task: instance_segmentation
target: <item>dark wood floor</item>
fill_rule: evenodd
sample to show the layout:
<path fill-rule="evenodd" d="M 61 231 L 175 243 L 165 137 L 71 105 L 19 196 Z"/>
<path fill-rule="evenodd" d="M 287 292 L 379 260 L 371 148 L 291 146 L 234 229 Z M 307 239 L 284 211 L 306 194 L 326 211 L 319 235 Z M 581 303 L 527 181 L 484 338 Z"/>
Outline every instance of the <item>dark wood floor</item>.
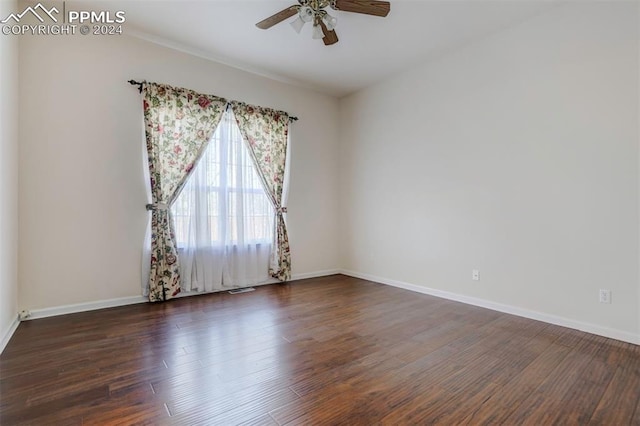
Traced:
<path fill-rule="evenodd" d="M 640 424 L 640 347 L 572 330 L 338 275 L 288 284 L 259 287 L 255 292 L 236 295 L 219 294 L 186 298 L 162 304 L 144 304 L 24 322 L 20 326 L 0 358 L 0 424 L 74 425 L 85 424 L 160 424 L 265 425 L 288 424 L 475 424 L 600 424 L 613 425 Z"/>

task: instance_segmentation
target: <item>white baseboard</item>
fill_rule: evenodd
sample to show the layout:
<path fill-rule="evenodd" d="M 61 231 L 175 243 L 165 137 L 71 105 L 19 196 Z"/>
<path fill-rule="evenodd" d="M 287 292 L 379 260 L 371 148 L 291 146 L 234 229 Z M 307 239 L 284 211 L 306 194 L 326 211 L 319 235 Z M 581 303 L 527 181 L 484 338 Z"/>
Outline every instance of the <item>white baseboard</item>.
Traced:
<path fill-rule="evenodd" d="M 31 310 L 28 320 L 44 318 L 55 316 L 101 309 L 128 305 L 147 302 L 149 300 L 142 296 L 132 296 L 128 297 L 110 299 L 74 304 Z"/>
<path fill-rule="evenodd" d="M 13 321 L 8 328 L 2 335 L 2 339 L 0 342 L 0 353 L 1 355 L 6 346 L 16 330 L 19 324 L 18 316 L 16 315 Z"/>
<path fill-rule="evenodd" d="M 44 318 L 55 316 L 89 311 L 101 309 L 148 302 L 147 298 L 143 296 L 131 296 L 126 297 L 81 303 L 31 310 L 28 320 Z M 325 276 L 341 273 L 339 270 L 324 270 L 309 273 L 295 274 L 292 277 L 292 281 Z M 186 297 L 205 294 L 194 292 L 190 293 L 181 294 L 177 297 Z M 257 286 L 278 283 L 275 279 L 253 286 Z M 11 335 L 14 333 L 11 330 Z"/>
<path fill-rule="evenodd" d="M 292 276 L 292 281 L 321 277 L 338 274 L 343 273 L 338 269 L 333 269 L 329 270 L 325 270 L 308 273 L 294 274 Z"/>
<path fill-rule="evenodd" d="M 578 330 L 601 336 L 635 344 L 640 344 L 640 336 L 635 334 L 619 330 L 557 316 L 482 299 L 449 292 L 404 282 L 371 275 L 348 270 L 340 270 L 342 274 L 395 287 L 463 303 L 535 320 Z"/>

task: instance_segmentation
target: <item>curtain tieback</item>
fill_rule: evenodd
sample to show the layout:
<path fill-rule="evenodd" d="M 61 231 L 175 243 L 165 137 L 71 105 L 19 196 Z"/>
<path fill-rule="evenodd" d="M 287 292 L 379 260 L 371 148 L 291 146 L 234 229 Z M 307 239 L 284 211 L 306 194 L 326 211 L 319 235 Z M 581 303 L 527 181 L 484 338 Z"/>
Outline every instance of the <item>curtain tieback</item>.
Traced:
<path fill-rule="evenodd" d="M 276 213 L 282 214 L 283 213 L 287 213 L 287 207 L 280 207 L 276 209 Z"/>
<path fill-rule="evenodd" d="M 151 204 L 146 204 L 146 210 L 149 211 L 165 211 L 169 209 L 169 208 L 168 204 L 164 203 L 153 203 Z"/>

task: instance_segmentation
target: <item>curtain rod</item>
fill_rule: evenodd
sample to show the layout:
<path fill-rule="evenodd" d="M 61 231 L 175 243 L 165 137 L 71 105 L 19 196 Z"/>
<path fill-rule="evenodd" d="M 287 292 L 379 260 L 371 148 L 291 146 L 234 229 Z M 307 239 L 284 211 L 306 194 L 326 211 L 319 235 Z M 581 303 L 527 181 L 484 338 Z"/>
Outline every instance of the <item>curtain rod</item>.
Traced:
<path fill-rule="evenodd" d="M 142 89 L 143 85 L 145 82 L 139 82 L 132 79 L 127 81 L 132 85 L 137 86 L 138 86 L 138 89 L 139 93 L 142 93 Z M 289 116 L 289 119 L 292 121 L 298 121 L 298 118 L 294 116 Z"/>

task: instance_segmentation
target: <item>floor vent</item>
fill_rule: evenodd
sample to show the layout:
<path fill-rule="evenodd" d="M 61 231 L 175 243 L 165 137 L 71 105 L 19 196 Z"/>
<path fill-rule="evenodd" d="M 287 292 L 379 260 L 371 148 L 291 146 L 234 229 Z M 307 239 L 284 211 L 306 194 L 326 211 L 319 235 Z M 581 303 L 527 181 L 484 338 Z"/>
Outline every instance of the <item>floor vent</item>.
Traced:
<path fill-rule="evenodd" d="M 251 292 L 255 290 L 255 289 L 251 287 L 246 287 L 248 288 L 241 288 L 230 290 L 227 292 L 230 294 L 237 294 Z"/>

